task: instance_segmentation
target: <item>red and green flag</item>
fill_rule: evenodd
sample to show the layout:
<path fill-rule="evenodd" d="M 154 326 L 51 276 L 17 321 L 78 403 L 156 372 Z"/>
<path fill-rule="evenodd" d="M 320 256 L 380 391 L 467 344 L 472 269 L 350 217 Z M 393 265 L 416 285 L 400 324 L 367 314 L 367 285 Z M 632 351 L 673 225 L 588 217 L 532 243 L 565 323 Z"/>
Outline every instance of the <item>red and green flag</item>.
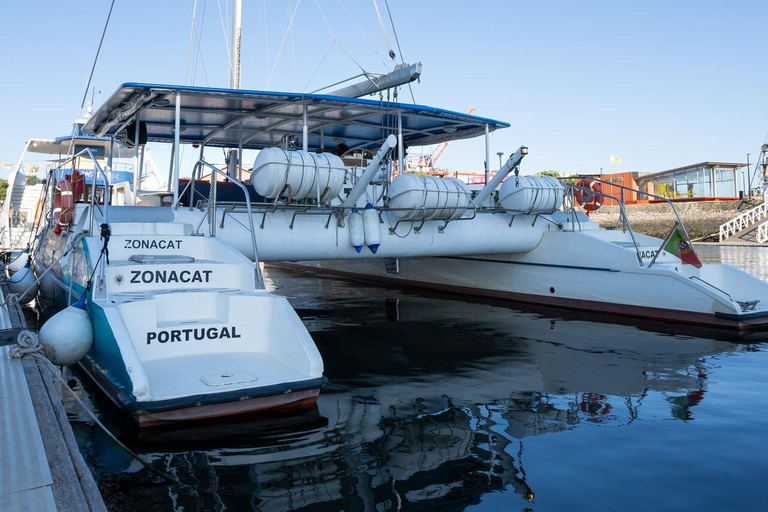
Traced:
<path fill-rule="evenodd" d="M 692 265 L 697 268 L 701 268 L 702 264 L 687 239 L 680 230 L 677 223 L 663 248 L 663 249 L 669 253 L 680 258 L 683 263 Z"/>

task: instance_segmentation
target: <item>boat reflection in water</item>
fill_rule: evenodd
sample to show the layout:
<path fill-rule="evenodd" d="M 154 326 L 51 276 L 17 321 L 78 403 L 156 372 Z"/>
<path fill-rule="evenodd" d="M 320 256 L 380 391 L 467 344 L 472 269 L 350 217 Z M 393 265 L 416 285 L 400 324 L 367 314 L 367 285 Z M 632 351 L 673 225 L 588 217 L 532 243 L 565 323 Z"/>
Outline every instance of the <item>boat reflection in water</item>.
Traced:
<path fill-rule="evenodd" d="M 503 502 L 511 511 L 568 502 L 564 496 L 585 486 L 591 475 L 581 474 L 562 453 L 550 460 L 542 443 L 530 447 L 540 435 L 550 443 L 569 435 L 586 446 L 597 441 L 631 459 L 642 447 L 619 444 L 609 427 L 627 427 L 636 422 L 663 426 L 696 418 L 696 406 L 707 401 L 708 375 L 723 357 L 755 347 L 703 338 L 672 336 L 625 326 L 543 316 L 485 304 L 429 298 L 350 282 L 314 278 L 302 273 L 268 270 L 269 285 L 291 301 L 321 350 L 330 382 L 321 394 L 315 409 L 274 422 L 255 421 L 180 431 L 145 432 L 131 444 L 146 459 L 190 488 L 163 482 L 119 451 L 99 432 L 92 428 L 85 446 L 107 502 L 116 510 L 377 510 L 462 510 L 476 506 L 481 510 L 496 510 Z M 651 486 L 668 479 L 662 461 L 657 468 L 644 468 Z M 618 508 L 626 496 L 611 504 L 612 493 L 605 495 L 603 506 Z M 553 486 L 554 477 L 574 483 Z M 563 494 L 555 499 L 538 487 Z M 644 434 L 642 428 L 621 438 Z"/>

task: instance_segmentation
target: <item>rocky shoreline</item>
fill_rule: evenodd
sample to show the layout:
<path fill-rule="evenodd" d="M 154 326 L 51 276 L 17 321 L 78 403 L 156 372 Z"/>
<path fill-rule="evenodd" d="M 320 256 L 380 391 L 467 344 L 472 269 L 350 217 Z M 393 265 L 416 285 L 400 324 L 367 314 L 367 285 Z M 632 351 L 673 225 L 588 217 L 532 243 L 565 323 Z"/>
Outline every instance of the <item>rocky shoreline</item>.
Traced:
<path fill-rule="evenodd" d="M 728 201 L 684 202 L 675 204 L 692 240 L 711 241 L 718 241 L 719 226 L 758 204 L 742 204 L 741 200 Z M 663 239 L 669 233 L 676 218 L 668 203 L 654 203 L 652 204 L 637 204 L 625 206 L 632 228 L 637 232 Z M 589 216 L 604 228 L 616 227 L 620 211 L 618 206 L 605 206 Z"/>

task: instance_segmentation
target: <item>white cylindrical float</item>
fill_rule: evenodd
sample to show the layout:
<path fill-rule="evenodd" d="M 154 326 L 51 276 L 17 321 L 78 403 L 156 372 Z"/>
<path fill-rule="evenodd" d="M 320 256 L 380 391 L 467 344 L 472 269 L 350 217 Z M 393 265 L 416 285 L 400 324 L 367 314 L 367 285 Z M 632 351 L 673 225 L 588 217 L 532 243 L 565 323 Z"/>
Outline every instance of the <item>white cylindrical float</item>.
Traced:
<path fill-rule="evenodd" d="M 457 219 L 465 214 L 471 203 L 471 194 L 464 183 L 454 178 L 440 178 L 429 176 L 423 177 L 411 174 L 401 174 L 390 185 L 387 206 L 392 209 L 394 215 L 403 220 L 440 220 L 449 221 Z"/>
<path fill-rule="evenodd" d="M 49 319 L 42 327 L 39 332 L 38 339 L 44 350 L 46 357 L 54 364 L 58 366 L 68 366 L 74 364 L 85 356 L 92 346 L 93 338 L 93 330 L 90 318 L 85 309 L 85 293 L 79 300 L 71 306 L 61 311 Z"/>
<path fill-rule="evenodd" d="M 350 243 L 355 249 L 357 253 L 360 253 L 365 242 L 363 222 L 363 217 L 359 211 L 355 208 L 353 208 L 348 217 L 347 221 L 349 228 Z"/>
<path fill-rule="evenodd" d="M 11 292 L 18 294 L 20 303 L 25 304 L 31 301 L 36 297 L 38 289 L 38 283 L 28 261 L 23 268 L 10 277 L 8 281 Z"/>
<path fill-rule="evenodd" d="M 364 236 L 366 245 L 372 253 L 376 253 L 381 243 L 381 231 L 378 213 L 374 207 L 369 202 L 365 208 L 362 215 L 363 216 Z"/>
<path fill-rule="evenodd" d="M 516 212 L 530 214 L 540 214 L 551 213 L 561 208 L 564 196 L 564 187 L 556 178 L 552 177 L 520 176 L 518 177 L 510 177 L 505 180 L 499 192 L 499 203 L 502 208 Z"/>
<path fill-rule="evenodd" d="M 255 160 L 251 180 L 256 192 L 267 198 L 286 197 L 293 199 L 318 198 L 323 204 L 338 196 L 342 189 L 346 174 L 346 168 L 341 158 L 331 153 L 316 154 L 303 151 L 286 151 L 275 147 L 262 149 Z"/>
<path fill-rule="evenodd" d="M 7 268 L 11 274 L 15 273 L 22 269 L 26 265 L 29 260 L 29 251 L 25 250 L 8 264 Z"/>

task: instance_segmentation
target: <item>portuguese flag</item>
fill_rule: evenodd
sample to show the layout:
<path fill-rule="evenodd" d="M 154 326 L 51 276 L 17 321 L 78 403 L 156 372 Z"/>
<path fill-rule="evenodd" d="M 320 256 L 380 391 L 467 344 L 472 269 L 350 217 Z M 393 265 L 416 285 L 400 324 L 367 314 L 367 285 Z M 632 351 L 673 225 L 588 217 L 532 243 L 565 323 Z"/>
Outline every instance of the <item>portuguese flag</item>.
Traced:
<path fill-rule="evenodd" d="M 702 265 L 691 245 L 680 230 L 678 224 L 676 223 L 671 234 L 668 238 L 666 243 L 663 248 L 667 252 L 676 256 L 685 264 L 689 264 L 701 269 Z"/>

